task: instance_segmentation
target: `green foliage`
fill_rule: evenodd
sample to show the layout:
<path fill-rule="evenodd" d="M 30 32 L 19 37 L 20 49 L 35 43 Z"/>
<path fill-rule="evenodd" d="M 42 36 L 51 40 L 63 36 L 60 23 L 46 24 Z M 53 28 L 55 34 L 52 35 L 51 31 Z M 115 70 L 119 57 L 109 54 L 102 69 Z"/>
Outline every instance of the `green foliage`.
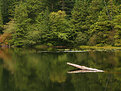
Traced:
<path fill-rule="evenodd" d="M 109 0 L 108 5 L 104 7 L 102 11 L 101 11 L 99 16 L 98 17 L 98 21 L 92 25 L 91 24 L 90 31 L 91 37 L 89 41 L 90 46 L 91 45 L 102 44 L 103 46 L 106 45 L 114 45 L 114 41 L 115 43 L 114 39 L 115 33 L 113 22 L 112 22 L 114 18 L 114 16 L 119 14 L 119 10 L 118 7 L 114 4 L 112 0 Z"/>
<path fill-rule="evenodd" d="M 10 41 L 11 45 L 16 46 L 31 46 L 41 45 L 56 46 L 70 46 L 89 45 L 94 45 L 101 46 L 108 45 L 117 46 L 121 46 L 121 35 L 120 22 L 121 4 L 119 0 L 9 0 L 3 1 L 5 0 L 0 0 L 0 33 L 10 33 L 7 35 L 11 35 Z"/>
<path fill-rule="evenodd" d="M 46 7 L 48 7 L 51 12 L 59 10 L 57 8 L 57 4 L 59 0 L 42 0 L 42 1 Z"/>
<path fill-rule="evenodd" d="M 121 46 L 121 14 L 120 14 L 116 16 L 115 17 L 115 18 L 113 22 L 114 22 L 114 28 L 115 32 L 116 32 L 114 37 L 115 39 L 115 46 Z"/>
<path fill-rule="evenodd" d="M 24 42 L 25 45 L 27 46 L 31 46 L 38 45 L 44 43 L 46 43 L 48 38 L 48 34 L 46 33 L 49 33 L 49 21 L 48 23 L 49 19 L 49 13 L 48 8 L 44 11 L 43 11 L 37 15 L 36 20 L 34 24 L 31 24 L 31 26 L 29 26 L 30 28 L 27 33 L 25 37 L 26 38 Z"/>
<path fill-rule="evenodd" d="M 11 0 L 5 0 L 7 1 L 1 0 L 0 0 L 1 10 L 3 20 L 3 24 L 7 23 L 9 20 L 10 15 L 9 14 L 9 6 L 11 2 Z"/>
<path fill-rule="evenodd" d="M 71 1 L 65 0 L 59 0 L 58 4 L 57 2 L 58 8 L 59 9 L 66 12 L 67 16 L 70 17 L 71 17 L 71 13 L 73 9 L 75 1 L 76 0 L 69 0 Z"/>
<path fill-rule="evenodd" d="M 80 0 L 76 2 L 74 8 L 72 12 L 72 17 L 71 22 L 73 23 L 73 27 L 74 31 L 75 31 L 79 32 L 77 31 L 81 32 L 85 32 L 87 29 L 86 22 L 86 18 L 88 14 L 88 10 L 87 5 L 88 7 L 88 2 L 84 0 L 85 1 L 80 1 Z"/>
<path fill-rule="evenodd" d="M 36 19 L 38 16 L 40 12 L 42 12 L 43 7 L 41 2 L 38 0 L 32 1 L 34 0 L 27 0 L 26 2 L 20 3 L 20 4 L 16 6 L 15 11 L 14 20 L 15 18 L 16 26 L 16 33 L 14 34 L 13 35 L 15 39 L 14 38 L 14 42 L 13 40 L 15 46 L 18 46 L 31 45 L 35 44 L 36 42 L 35 39 L 37 40 L 38 38 L 39 40 L 39 36 L 37 39 L 35 38 L 32 37 L 34 37 L 37 35 L 37 36 L 40 34 L 36 34 L 38 33 L 38 30 L 36 28 Z M 35 33 L 32 32 L 34 31 Z"/>
<path fill-rule="evenodd" d="M 7 33 L 11 34 L 16 32 L 15 25 L 15 24 L 14 20 L 9 21 L 5 26 L 4 24 L 4 31 L 2 32 Z"/>
<path fill-rule="evenodd" d="M 88 37 L 86 33 L 78 32 L 74 43 L 76 44 L 74 45 L 85 45 L 87 41 Z"/>
<path fill-rule="evenodd" d="M 76 2 L 74 8 L 72 12 L 72 16 L 71 21 L 72 25 L 71 25 L 73 33 L 75 33 L 73 35 L 73 39 L 74 43 L 73 41 L 74 45 L 76 43 L 78 45 L 85 45 L 88 39 L 87 35 L 86 31 L 87 33 L 88 28 L 86 24 L 88 24 L 86 22 L 88 14 L 88 10 L 87 5 L 88 7 L 88 2 L 84 0 L 85 1 L 79 1 L 81 0 L 77 1 Z M 87 37 L 87 39 L 84 38 Z"/>
<path fill-rule="evenodd" d="M 16 32 L 17 33 L 13 34 L 13 41 L 15 46 L 23 46 L 23 39 L 25 39 L 25 36 L 29 27 L 28 27 L 31 20 L 32 19 L 28 18 L 28 12 L 27 8 L 25 4 L 21 3 L 20 5 L 16 6 L 15 11 L 15 15 L 14 19 L 16 24 Z"/>
<path fill-rule="evenodd" d="M 3 22 L 2 9 L 2 4 L 1 6 L 2 1 L 0 0 L 0 33 L 2 33 L 3 27 Z"/>
<path fill-rule="evenodd" d="M 89 4 L 89 8 L 88 11 L 89 15 L 87 17 L 86 24 L 87 22 L 86 26 L 90 27 L 90 26 L 96 22 L 97 22 L 99 14 L 100 14 L 100 11 L 102 11 L 103 7 L 104 6 L 102 2 L 104 1 L 101 0 L 91 0 L 93 1 Z"/>
<path fill-rule="evenodd" d="M 65 43 L 68 43 L 68 38 L 69 28 L 69 24 L 65 17 L 66 17 L 66 16 L 65 12 L 60 10 L 61 11 L 56 12 L 52 12 L 49 17 L 50 25 L 50 35 L 51 33 L 50 37 L 51 35 L 50 41 L 51 41 L 53 45 L 65 45 Z"/>

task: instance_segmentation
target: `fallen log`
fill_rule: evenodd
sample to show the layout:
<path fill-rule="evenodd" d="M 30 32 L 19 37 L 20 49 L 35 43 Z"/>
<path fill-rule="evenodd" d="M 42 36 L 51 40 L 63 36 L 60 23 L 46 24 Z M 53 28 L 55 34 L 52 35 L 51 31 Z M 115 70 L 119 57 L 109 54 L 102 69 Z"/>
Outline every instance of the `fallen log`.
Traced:
<path fill-rule="evenodd" d="M 99 70 L 94 68 L 90 68 L 88 67 L 82 66 L 75 64 L 67 62 L 68 65 L 81 69 L 81 70 L 78 71 L 83 72 L 105 72 L 103 70 Z"/>
<path fill-rule="evenodd" d="M 97 72 L 97 71 L 85 70 L 78 70 L 74 71 L 70 71 L 66 73 L 82 73 L 93 72 Z"/>

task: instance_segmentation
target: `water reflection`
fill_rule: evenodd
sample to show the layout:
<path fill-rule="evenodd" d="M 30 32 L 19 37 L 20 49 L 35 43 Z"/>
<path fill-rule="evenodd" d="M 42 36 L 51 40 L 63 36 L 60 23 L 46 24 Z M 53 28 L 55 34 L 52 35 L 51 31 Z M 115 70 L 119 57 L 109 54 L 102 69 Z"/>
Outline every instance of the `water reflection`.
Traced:
<path fill-rule="evenodd" d="M 121 52 L 119 51 L 114 51 L 116 52 L 110 51 L 93 51 L 78 53 L 64 53 L 60 52 L 56 53 L 55 52 L 45 53 L 38 53 L 37 50 L 33 50 L 13 49 L 1 49 L 0 52 L 0 91 L 68 91 L 97 91 L 98 88 L 98 91 L 120 91 L 121 89 L 120 84 L 121 86 Z M 65 63 L 70 62 L 94 68 L 101 69 L 102 69 L 108 72 L 104 73 L 90 73 L 72 74 L 68 74 L 66 73 L 74 67 L 70 67 Z"/>

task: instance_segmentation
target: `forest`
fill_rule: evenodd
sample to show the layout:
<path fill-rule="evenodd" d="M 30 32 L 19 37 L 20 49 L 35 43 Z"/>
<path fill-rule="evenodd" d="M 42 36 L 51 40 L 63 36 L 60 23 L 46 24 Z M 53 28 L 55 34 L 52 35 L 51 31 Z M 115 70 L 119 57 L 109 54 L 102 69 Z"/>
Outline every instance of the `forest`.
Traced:
<path fill-rule="evenodd" d="M 83 45 L 94 46 L 116 46 L 120 47 L 121 45 L 121 0 L 0 0 L 0 45 L 3 46 L 3 45 L 7 45 L 15 47 L 32 47 L 37 45 L 58 46 L 79 46 Z"/>

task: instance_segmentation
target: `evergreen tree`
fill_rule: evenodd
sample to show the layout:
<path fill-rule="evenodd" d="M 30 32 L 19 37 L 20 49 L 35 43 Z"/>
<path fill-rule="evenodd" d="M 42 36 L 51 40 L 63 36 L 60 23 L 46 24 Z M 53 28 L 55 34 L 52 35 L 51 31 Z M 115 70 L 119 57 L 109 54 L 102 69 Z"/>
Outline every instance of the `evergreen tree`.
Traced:
<path fill-rule="evenodd" d="M 47 7 L 48 7 L 51 12 L 56 11 L 58 10 L 56 4 L 57 6 L 57 4 L 59 0 L 42 0 L 43 4 Z"/>
<path fill-rule="evenodd" d="M 98 21 L 92 25 L 90 30 L 92 35 L 92 37 L 91 37 L 89 42 L 90 42 L 91 45 L 99 44 L 100 45 L 114 45 L 114 38 L 115 32 L 113 28 L 112 20 L 114 19 L 114 16 L 119 14 L 119 10 L 117 6 L 116 6 L 112 0 L 109 0 L 108 5 L 106 5 L 102 11 L 101 10 L 100 14 L 98 18 Z"/>
<path fill-rule="evenodd" d="M 14 17 L 15 10 L 15 6 L 19 4 L 20 0 L 9 0 L 9 4 L 8 9 L 9 17 L 10 19 Z"/>
<path fill-rule="evenodd" d="M 50 32 L 51 36 L 50 34 L 50 40 L 49 38 L 50 42 L 48 42 L 54 45 L 60 45 L 58 46 L 62 45 L 60 46 L 64 45 L 62 46 L 67 45 L 68 41 L 69 28 L 69 24 L 65 17 L 66 17 L 66 13 L 65 12 L 60 10 L 61 11 L 56 12 L 52 12 L 49 17 L 50 23 Z"/>
<path fill-rule="evenodd" d="M 8 13 L 9 7 L 8 9 L 9 5 L 9 0 L 3 1 L 5 0 L 1 0 L 1 9 L 3 20 L 3 24 L 7 23 L 9 20 L 9 11 Z"/>
<path fill-rule="evenodd" d="M 88 28 L 88 34 L 89 36 L 93 34 L 91 33 L 93 32 L 90 32 L 91 25 L 92 25 L 97 22 L 98 18 L 99 14 L 100 16 L 100 10 L 101 12 L 104 6 L 103 4 L 103 0 L 92 0 L 89 6 L 89 10 L 88 11 L 89 15 L 87 16 L 86 25 Z M 91 41 L 92 42 L 95 44 L 95 40 L 94 42 L 92 38 Z M 89 37 L 89 38 L 90 38 L 91 37 Z"/>
<path fill-rule="evenodd" d="M 115 19 L 113 20 L 115 33 L 114 39 L 115 37 L 115 46 L 121 46 L 121 12 L 119 15 L 115 16 Z"/>
<path fill-rule="evenodd" d="M 29 19 L 30 17 L 32 21 L 31 22 L 31 23 L 35 23 L 36 18 L 38 14 L 46 9 L 46 8 L 42 2 L 42 0 L 26 0 L 26 2 L 24 2 L 27 9 L 28 17 Z"/>
<path fill-rule="evenodd" d="M 71 14 L 75 1 L 76 0 L 59 0 L 58 4 L 56 5 L 58 5 L 60 10 L 65 11 L 69 18 L 71 15 Z"/>
<path fill-rule="evenodd" d="M 49 34 L 49 12 L 48 8 L 44 11 L 43 11 L 37 15 L 39 16 L 36 17 L 36 22 L 35 23 L 31 25 L 31 29 L 29 29 L 28 33 L 27 31 L 26 40 L 24 42 L 25 45 L 28 46 L 32 46 L 42 44 L 47 44 L 49 37 L 50 39 Z"/>
<path fill-rule="evenodd" d="M 78 0 L 75 2 L 75 4 L 74 8 L 72 12 L 72 17 L 71 21 L 72 23 L 71 28 L 72 26 L 72 32 L 75 34 L 72 34 L 73 40 L 73 42 L 74 40 L 76 44 L 80 45 L 83 44 L 81 45 L 86 44 L 87 40 L 87 35 L 86 30 L 87 32 L 88 28 L 86 25 L 86 21 L 88 14 L 88 2 L 86 0 L 82 1 Z"/>
<path fill-rule="evenodd" d="M 80 1 L 80 0 L 76 2 L 74 8 L 72 12 L 72 20 L 71 20 L 74 25 L 74 30 L 81 32 L 83 32 L 87 31 L 87 28 L 85 24 L 86 19 L 88 15 L 88 2 L 86 0 L 82 1 Z"/>
<path fill-rule="evenodd" d="M 88 28 L 89 27 L 93 24 L 98 20 L 98 17 L 100 13 L 101 10 L 102 12 L 102 9 L 104 5 L 103 6 L 103 1 L 101 0 L 91 0 L 93 1 L 89 4 L 89 8 L 88 11 L 89 15 L 87 17 L 87 21 L 86 19 L 87 23 Z"/>
<path fill-rule="evenodd" d="M 1 0 L 0 1 L 0 33 L 2 33 L 3 27 L 2 29 L 3 25 L 3 21 L 2 12 L 2 4 L 1 6 L 2 2 Z"/>
<path fill-rule="evenodd" d="M 13 18 L 14 8 L 16 3 L 15 2 L 19 1 L 17 0 L 7 0 L 3 1 L 5 0 L 0 0 L 0 5 L 2 17 L 3 21 L 3 24 L 5 24 L 10 21 L 11 17 Z"/>
<path fill-rule="evenodd" d="M 20 4 L 16 6 L 15 10 L 15 14 L 14 17 L 15 15 L 14 19 L 16 24 L 16 31 L 14 35 L 13 33 L 13 41 L 15 46 L 23 46 L 23 41 L 25 38 L 25 36 L 29 27 L 29 24 L 31 20 L 32 19 L 28 18 L 28 13 L 27 8 L 25 4 L 26 3 L 20 3 Z"/>
<path fill-rule="evenodd" d="M 28 39 L 26 38 L 29 38 L 28 34 L 31 34 L 30 31 L 34 32 L 32 31 L 37 32 L 35 31 L 34 31 L 36 27 L 35 25 L 36 21 L 36 19 L 38 16 L 41 11 L 42 13 L 42 10 L 46 7 L 43 7 L 43 5 L 41 1 L 39 0 L 33 0 L 35 1 L 31 0 L 28 0 L 24 2 L 20 2 L 19 5 L 16 5 L 14 19 L 15 19 L 16 27 L 16 33 L 12 35 L 15 36 L 12 38 L 16 38 L 14 40 L 14 45 L 17 46 L 22 46 L 27 45 L 28 42 Z M 30 44 L 36 44 L 34 43 L 28 43 Z M 27 43 L 25 43 L 26 41 Z"/>
<path fill-rule="evenodd" d="M 75 46 L 82 45 L 97 45 L 101 46 L 108 45 L 121 46 L 121 30 L 120 26 L 121 10 L 121 4 L 120 0 L 0 0 L 0 33 L 3 33 L 3 37 L 6 33 L 11 36 L 9 37 L 11 42 L 12 39 L 12 45 L 17 46 L 31 46 L 43 44 L 48 45 L 57 45 L 61 46 L 61 45 L 65 46 L 70 44 Z"/>

